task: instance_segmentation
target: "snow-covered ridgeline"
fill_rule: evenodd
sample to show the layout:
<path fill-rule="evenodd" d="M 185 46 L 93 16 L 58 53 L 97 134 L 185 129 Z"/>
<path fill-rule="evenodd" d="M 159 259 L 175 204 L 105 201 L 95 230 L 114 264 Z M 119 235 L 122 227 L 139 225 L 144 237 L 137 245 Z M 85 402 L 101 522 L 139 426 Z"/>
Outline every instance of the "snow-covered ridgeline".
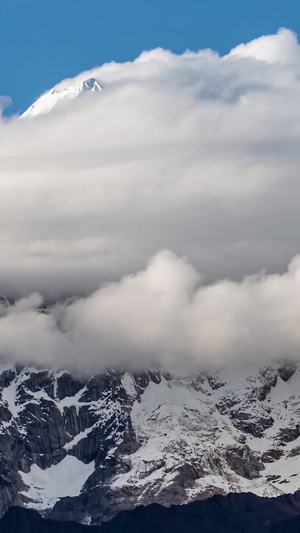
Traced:
<path fill-rule="evenodd" d="M 52 89 L 45 93 L 32 104 L 21 116 L 23 118 L 33 117 L 49 113 L 58 104 L 67 102 L 76 98 L 82 93 L 91 92 L 98 92 L 102 90 L 98 82 L 94 78 L 90 78 L 74 85 L 68 86 L 60 90 Z"/>

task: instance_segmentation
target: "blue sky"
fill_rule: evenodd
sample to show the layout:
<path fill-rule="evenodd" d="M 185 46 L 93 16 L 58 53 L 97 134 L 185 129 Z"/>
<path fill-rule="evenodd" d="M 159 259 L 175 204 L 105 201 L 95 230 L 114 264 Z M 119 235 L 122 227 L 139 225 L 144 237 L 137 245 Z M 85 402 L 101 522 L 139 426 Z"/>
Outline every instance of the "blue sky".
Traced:
<path fill-rule="evenodd" d="M 209 47 L 223 54 L 241 42 L 246 42 L 263 34 L 276 32 L 280 26 L 289 27 L 298 33 L 300 8 L 298 1 L 264 0 L 212 0 L 208 1 L 196 0 L 127 0 L 112 0 L 108 1 L 94 0 L 53 0 L 49 2 L 38 0 L 2 0 L 0 10 L 1 23 L 0 42 L 0 94 L 10 95 L 13 101 L 10 112 L 24 110 L 42 92 L 64 78 L 76 75 L 81 71 L 111 60 L 122 61 L 134 59 L 143 50 L 162 46 L 179 54 L 187 48 L 194 50 Z"/>

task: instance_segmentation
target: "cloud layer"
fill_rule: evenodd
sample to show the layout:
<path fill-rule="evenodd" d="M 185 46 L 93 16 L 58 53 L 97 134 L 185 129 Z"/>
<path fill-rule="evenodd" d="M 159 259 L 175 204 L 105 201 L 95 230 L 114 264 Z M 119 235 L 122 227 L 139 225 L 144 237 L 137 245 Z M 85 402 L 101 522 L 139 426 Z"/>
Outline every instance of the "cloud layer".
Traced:
<path fill-rule="evenodd" d="M 184 353 L 194 363 L 222 353 L 226 359 L 237 353 L 255 355 L 255 348 L 268 355 L 280 352 L 295 355 L 298 338 L 293 326 L 298 319 L 298 305 L 292 292 L 297 289 L 297 267 L 292 273 L 283 275 L 291 258 L 299 252 L 300 141 L 300 47 L 294 34 L 282 28 L 276 35 L 264 36 L 248 44 L 241 44 L 223 58 L 211 50 L 189 51 L 180 56 L 161 49 L 145 52 L 133 62 L 104 65 L 58 85 L 57 90 L 94 76 L 103 89 L 100 93 L 84 94 L 67 104 L 62 102 L 48 114 L 29 119 L 2 119 L 0 123 L 0 294 L 19 300 L 0 321 L 0 349 L 22 360 L 33 358 L 52 362 L 78 360 L 84 352 L 92 367 L 98 359 L 100 365 L 125 360 L 171 359 L 175 367 Z M 57 306 L 49 315 L 34 310 L 41 298 L 30 293 L 41 293 L 48 302 L 74 294 L 83 297 L 68 307 Z M 247 275 L 252 275 L 265 268 L 271 276 L 253 281 L 240 281 Z M 202 288 L 196 288 L 198 272 L 203 276 Z M 290 299 L 283 305 L 286 289 Z M 181 256 L 187 256 L 193 267 L 188 264 Z M 116 285 L 100 285 L 114 280 Z M 18 340 L 12 333 L 18 327 Z M 142 270 L 153 255 L 146 271 Z M 225 277 L 234 280 L 217 282 Z M 157 254 L 162 249 L 173 250 Z"/>
<path fill-rule="evenodd" d="M 159 249 L 168 248 L 180 255 L 186 254 L 194 265 L 203 272 L 208 282 L 226 276 L 237 279 L 267 267 L 271 272 L 284 271 L 290 259 L 299 249 L 298 227 L 299 223 L 298 196 L 300 192 L 299 172 L 300 56 L 296 37 L 287 30 L 280 30 L 278 35 L 268 36 L 238 47 L 224 58 L 209 50 L 176 55 L 161 49 L 145 52 L 133 62 L 121 64 L 112 63 L 82 74 L 76 79 L 63 81 L 63 86 L 94 76 L 104 89 L 101 93 L 85 94 L 66 105 L 57 106 L 51 113 L 34 119 L 3 121 L 0 125 L 0 244 L 1 250 L 0 293 L 17 297 L 38 290 L 52 299 L 67 294 L 88 293 L 97 288 L 100 282 L 119 279 L 124 274 L 138 271 Z"/>
<path fill-rule="evenodd" d="M 289 266 L 288 272 L 282 275 L 256 276 L 245 278 L 241 283 L 225 280 L 206 286 L 200 284 L 201 277 L 185 258 L 179 258 L 169 251 L 162 251 L 151 259 L 145 269 L 132 276 L 125 277 L 119 282 L 104 285 L 88 297 L 54 305 L 46 310 L 41 309 L 42 301 L 41 295 L 33 294 L 10 305 L 6 302 L 2 303 L 0 323 L 0 340 L 1 354 L 25 364 L 32 363 L 44 366 L 66 367 L 76 371 L 90 373 L 103 371 L 107 366 L 136 369 L 158 364 L 177 372 L 211 369 L 237 360 L 267 363 L 273 359 L 299 358 L 300 327 L 300 256 L 296 257 Z"/>

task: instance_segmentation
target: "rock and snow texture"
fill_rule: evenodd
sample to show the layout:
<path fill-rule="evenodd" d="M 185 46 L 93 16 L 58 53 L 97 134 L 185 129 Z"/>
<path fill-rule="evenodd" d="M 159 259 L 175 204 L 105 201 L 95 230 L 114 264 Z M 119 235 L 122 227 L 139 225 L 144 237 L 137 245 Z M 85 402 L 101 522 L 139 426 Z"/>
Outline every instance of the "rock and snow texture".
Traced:
<path fill-rule="evenodd" d="M 50 112 L 58 104 L 64 103 L 77 97 L 82 93 L 89 92 L 98 92 L 102 90 L 98 82 L 94 78 L 90 78 L 74 85 L 68 86 L 60 90 L 52 89 L 45 93 L 32 104 L 21 116 L 23 118 L 46 114 Z"/>
<path fill-rule="evenodd" d="M 121 510 L 155 502 L 167 505 L 201 499 L 216 493 L 250 491 L 258 495 L 271 496 L 293 492 L 300 488 L 300 365 L 285 363 L 259 369 L 250 365 L 231 368 L 212 374 L 201 374 L 183 378 L 155 370 L 134 374 L 129 372 L 121 373 L 109 370 L 104 374 L 88 379 L 81 379 L 67 372 L 3 366 L 0 370 L 0 506 L 1 515 L 10 505 L 20 505 L 35 509 L 55 519 L 73 520 L 91 524 L 110 518 Z"/>

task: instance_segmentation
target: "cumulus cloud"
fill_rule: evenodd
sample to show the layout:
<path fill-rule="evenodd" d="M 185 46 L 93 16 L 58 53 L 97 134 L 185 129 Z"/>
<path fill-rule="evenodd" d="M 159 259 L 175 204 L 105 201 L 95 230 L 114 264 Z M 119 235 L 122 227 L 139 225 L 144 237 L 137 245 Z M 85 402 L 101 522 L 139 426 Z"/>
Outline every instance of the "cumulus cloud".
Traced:
<path fill-rule="evenodd" d="M 270 63 L 288 63 L 299 62 L 300 56 L 299 46 L 295 34 L 289 30 L 281 28 L 276 35 L 269 35 L 258 38 L 246 44 L 242 43 L 232 50 L 230 54 L 231 56 L 250 57 Z"/>
<path fill-rule="evenodd" d="M 124 277 L 119 282 L 103 285 L 88 297 L 57 304 L 45 309 L 39 294 L 33 294 L 14 303 L 2 302 L 0 323 L 0 353 L 24 364 L 29 362 L 34 364 L 69 368 L 75 371 L 90 373 L 101 372 L 108 366 L 116 368 L 142 368 L 152 365 L 159 365 L 177 372 L 196 371 L 214 368 L 233 361 L 256 361 L 262 363 L 289 358 L 298 358 L 300 335 L 300 256 L 295 257 L 291 263 L 287 273 L 280 275 L 262 275 L 243 278 L 241 282 L 223 280 L 207 286 L 201 283 L 201 276 L 185 258 L 178 257 L 169 251 L 161 251 L 149 261 L 147 267 L 134 275 Z"/>
<path fill-rule="evenodd" d="M 133 62 L 107 64 L 59 84 L 58 89 L 94 76 L 103 89 L 100 93 L 85 94 L 67 103 L 62 103 L 46 115 L 24 120 L 13 119 L 0 122 L 0 250 L 0 294 L 17 297 L 37 291 L 52 299 L 65 295 L 91 293 L 102 281 L 111 281 L 142 268 L 148 258 L 165 247 L 179 255 L 186 254 L 209 283 L 225 276 L 238 280 L 265 267 L 271 272 L 283 272 L 292 256 L 299 251 L 298 224 L 300 114 L 299 47 L 295 34 L 281 29 L 277 35 L 262 37 L 253 42 L 238 47 L 224 58 L 208 49 L 176 55 L 162 48 L 145 52 Z"/>
<path fill-rule="evenodd" d="M 0 294 L 18 301 L 12 307 L 4 308 L 0 325 L 2 352 L 15 354 L 19 360 L 33 357 L 57 363 L 56 353 L 66 363 L 87 353 L 88 361 L 119 362 L 121 346 L 123 357 L 136 362 L 162 354 L 174 364 L 185 352 L 193 362 L 204 361 L 219 350 L 226 357 L 239 352 L 252 355 L 260 342 L 264 353 L 296 350 L 296 331 L 287 342 L 288 330 L 297 319 L 297 306 L 293 293 L 289 292 L 294 308 L 286 300 L 282 287 L 296 287 L 296 273 L 283 274 L 290 259 L 299 252 L 300 74 L 300 48 L 294 33 L 282 28 L 276 35 L 265 36 L 237 47 L 224 57 L 210 50 L 188 51 L 180 55 L 161 49 L 144 52 L 133 62 L 107 64 L 60 83 L 57 91 L 93 76 L 103 88 L 101 92 L 83 94 L 69 102 L 62 101 L 48 114 L 21 120 L 17 117 L 0 120 Z M 69 306 L 55 305 L 50 313 L 38 311 L 42 298 L 49 302 L 75 295 L 80 297 Z M 270 277 L 240 281 L 265 268 Z M 270 286 L 275 287 L 277 309 L 271 306 Z M 281 328 L 277 327 L 283 309 L 280 298 L 287 302 Z M 202 274 L 202 287 L 198 287 L 198 272 Z M 163 248 L 173 252 L 156 255 Z M 194 267 L 178 257 L 186 256 Z M 12 338 L 17 327 L 18 339 Z M 154 258 L 142 272 L 150 257 Z"/>

